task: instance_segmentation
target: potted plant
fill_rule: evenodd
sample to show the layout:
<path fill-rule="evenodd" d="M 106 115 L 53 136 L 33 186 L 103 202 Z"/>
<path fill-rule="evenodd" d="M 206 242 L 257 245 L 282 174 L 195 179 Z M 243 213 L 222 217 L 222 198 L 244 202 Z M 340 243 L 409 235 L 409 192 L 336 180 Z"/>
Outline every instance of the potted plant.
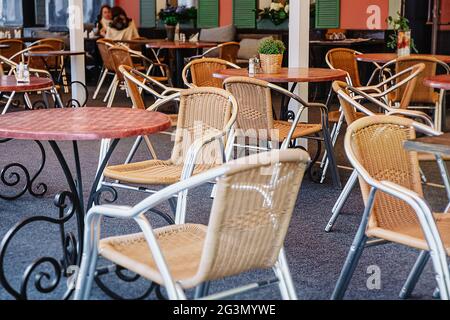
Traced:
<path fill-rule="evenodd" d="M 169 16 L 164 19 L 164 20 L 167 38 L 170 41 L 174 41 L 175 34 L 175 30 L 177 23 L 178 25 L 178 18 L 177 20 L 176 16 Z"/>
<path fill-rule="evenodd" d="M 396 18 L 389 16 L 387 19 L 388 24 L 393 28 L 394 33 L 390 35 L 387 44 L 388 47 L 392 49 L 396 49 L 399 56 L 409 55 L 412 49 L 415 53 L 419 53 L 415 45 L 414 41 L 411 37 L 411 31 L 409 25 L 409 20 L 403 16 L 398 12 Z"/>
<path fill-rule="evenodd" d="M 284 51 L 286 50 L 285 46 L 283 42 L 279 40 L 269 39 L 265 39 L 267 40 L 262 41 L 258 49 L 258 54 L 259 52 L 262 71 L 265 73 L 278 73 L 281 68 Z"/>
<path fill-rule="evenodd" d="M 289 4 L 284 1 L 277 1 L 279 2 L 273 1 L 270 6 L 263 9 L 257 10 L 257 17 L 258 21 L 257 24 L 259 29 L 288 29 L 289 19 Z"/>

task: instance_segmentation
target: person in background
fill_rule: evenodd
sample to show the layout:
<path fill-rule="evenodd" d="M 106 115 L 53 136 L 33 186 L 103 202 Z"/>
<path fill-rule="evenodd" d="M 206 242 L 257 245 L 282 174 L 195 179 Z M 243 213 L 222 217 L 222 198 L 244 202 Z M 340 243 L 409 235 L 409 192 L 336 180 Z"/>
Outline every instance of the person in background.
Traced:
<path fill-rule="evenodd" d="M 106 39 L 117 40 L 131 40 L 140 37 L 136 25 L 132 19 L 128 18 L 124 10 L 120 7 L 116 6 L 111 9 L 112 17 L 112 21 L 107 29 L 105 37 Z"/>
<path fill-rule="evenodd" d="M 97 18 L 97 21 L 96 26 L 98 31 L 97 32 L 99 36 L 105 37 L 107 30 L 107 29 L 112 21 L 112 17 L 111 8 L 109 5 L 105 4 L 106 5 L 102 5 L 100 12 L 100 13 Z"/>

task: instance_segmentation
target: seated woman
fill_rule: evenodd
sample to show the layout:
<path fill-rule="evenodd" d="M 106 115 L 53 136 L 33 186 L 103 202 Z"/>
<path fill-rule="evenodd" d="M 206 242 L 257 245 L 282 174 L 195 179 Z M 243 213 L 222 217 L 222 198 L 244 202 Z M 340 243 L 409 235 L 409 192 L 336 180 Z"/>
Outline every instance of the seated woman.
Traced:
<path fill-rule="evenodd" d="M 136 25 L 132 19 L 128 18 L 124 10 L 120 7 L 117 6 L 112 8 L 111 13 L 112 11 L 112 21 L 107 29 L 105 37 L 106 39 L 117 40 L 131 40 L 140 37 Z"/>
<path fill-rule="evenodd" d="M 107 29 L 112 21 L 112 17 L 111 8 L 109 5 L 106 4 L 101 7 L 100 13 L 97 18 L 96 26 L 98 31 L 96 33 L 100 36 L 105 37 L 107 30 Z"/>

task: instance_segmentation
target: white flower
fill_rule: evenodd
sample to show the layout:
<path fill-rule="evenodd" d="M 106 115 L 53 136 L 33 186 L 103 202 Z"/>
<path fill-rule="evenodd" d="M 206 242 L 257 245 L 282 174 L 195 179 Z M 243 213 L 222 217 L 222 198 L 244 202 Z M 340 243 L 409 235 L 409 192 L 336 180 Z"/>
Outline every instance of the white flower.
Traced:
<path fill-rule="evenodd" d="M 280 3 L 278 3 L 272 2 L 270 8 L 270 10 L 273 10 L 278 11 L 282 9 L 283 9 L 283 5 Z"/>
<path fill-rule="evenodd" d="M 287 13 L 289 13 L 289 5 L 288 4 L 284 7 L 284 11 Z"/>

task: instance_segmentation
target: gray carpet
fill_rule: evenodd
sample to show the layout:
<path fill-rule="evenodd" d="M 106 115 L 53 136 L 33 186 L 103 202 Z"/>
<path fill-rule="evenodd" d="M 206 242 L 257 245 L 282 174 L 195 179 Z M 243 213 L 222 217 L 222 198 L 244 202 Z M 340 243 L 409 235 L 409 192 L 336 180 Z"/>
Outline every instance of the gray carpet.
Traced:
<path fill-rule="evenodd" d="M 359 223 L 363 205 L 359 190 L 355 189 L 344 209 L 344 213 L 339 219 L 333 232 L 325 233 L 324 228 L 330 216 L 330 211 L 339 194 L 338 190 L 334 189 L 329 178 L 322 186 L 305 178 L 296 205 L 286 242 L 287 256 L 299 299 L 329 299 Z M 399 291 L 418 255 L 418 251 L 391 244 L 365 249 L 346 295 L 346 299 L 397 299 Z M 21 230 L 8 250 L 4 266 L 8 281 L 19 291 L 20 282 L 27 266 L 37 258 L 43 256 L 61 257 L 61 246 L 58 227 L 44 223 L 35 223 Z M 47 163 L 38 181 L 49 185 L 45 197 L 37 199 L 28 193 L 14 201 L 0 200 L 0 237 L 4 236 L 13 225 L 27 217 L 42 215 L 56 217 L 58 213 L 53 204 L 54 195 L 67 188 L 63 173 L 51 149 L 46 143 Z M 20 161 L 34 173 L 40 162 L 38 149 L 32 141 L 12 141 L 0 145 L 0 165 Z M 211 202 L 210 196 L 211 185 L 206 185 L 191 191 L 188 203 L 188 221 L 207 223 Z M 79 144 L 83 172 L 84 196 L 88 195 L 97 164 L 99 142 L 83 142 Z M 132 298 L 141 295 L 150 284 L 142 279 L 132 283 L 121 281 L 113 273 L 102 277 L 103 282 L 124 297 Z M 41 284 L 46 287 L 55 278 L 49 265 L 44 265 L 33 272 L 27 290 L 29 299 L 57 299 L 66 288 L 66 278 L 61 278 L 56 291 L 48 295 L 37 292 L 34 286 L 35 277 L 41 272 L 49 272 L 50 279 L 43 277 Z M 211 292 L 257 280 L 273 277 L 270 271 L 258 271 L 212 283 Z M 429 264 L 414 292 L 413 299 L 430 299 L 435 286 L 432 270 Z M 105 219 L 102 226 L 102 236 L 134 232 L 138 230 L 133 222 Z M 436 211 L 442 210 L 446 203 L 445 190 L 433 187 L 425 187 L 426 197 Z M 277 285 L 234 297 L 236 299 L 280 299 Z M 160 134 L 150 137 L 161 158 L 168 157 L 171 149 L 170 137 Z M 381 288 L 374 290 L 367 289 L 368 267 L 377 265 L 381 271 Z M 118 204 L 135 204 L 145 196 L 135 192 L 119 191 Z M 123 161 L 133 141 L 129 139 L 121 142 L 112 158 L 112 164 Z M 422 167 L 431 182 L 441 183 L 435 164 L 430 162 Z M 73 165 L 70 143 L 59 143 L 69 163 Z M 91 299 L 110 299 L 95 284 Z M 347 164 L 340 140 L 336 148 L 339 164 Z M 164 224 L 164 220 L 153 215 L 148 217 L 156 227 Z M 0 286 L 0 299 L 12 299 L 5 289 Z M 142 147 L 135 160 L 146 159 L 147 151 Z M 345 182 L 351 172 L 341 169 L 341 178 Z M 129 105 L 128 101 L 119 96 L 117 105 Z M 168 204 L 163 204 L 158 209 L 169 212 Z M 1 185 L 0 191 L 5 194 L 11 190 Z M 66 229 L 75 231 L 75 225 L 72 221 Z M 106 265 L 106 261 L 100 260 L 98 265 Z M 89 105 L 100 104 L 91 101 Z M 156 299 L 153 293 L 149 299 Z M 190 290 L 187 295 L 193 296 Z"/>

